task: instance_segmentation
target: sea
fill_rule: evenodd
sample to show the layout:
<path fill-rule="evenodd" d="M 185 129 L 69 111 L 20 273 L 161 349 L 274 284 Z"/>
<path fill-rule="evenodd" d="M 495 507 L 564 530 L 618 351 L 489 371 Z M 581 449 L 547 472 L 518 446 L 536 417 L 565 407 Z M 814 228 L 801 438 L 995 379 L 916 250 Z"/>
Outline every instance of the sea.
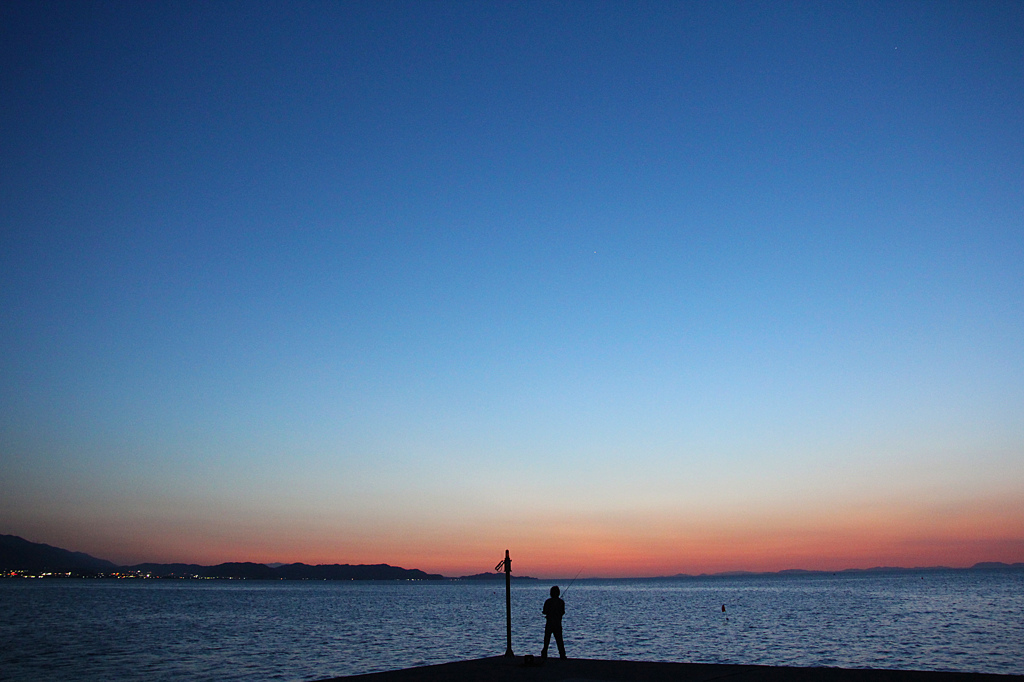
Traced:
<path fill-rule="evenodd" d="M 337 581 L 0 579 L 0 679 L 8 681 L 259 680 L 312 680 L 498 655 L 506 651 L 505 581 Z M 576 580 L 566 590 L 565 641 L 569 657 L 684 662 L 903 669 L 1024 674 L 1024 570 L 976 569 L 729 576 L 625 580 Z M 545 626 L 541 609 L 551 585 L 568 581 L 514 581 L 511 592 L 514 653 L 539 655 Z"/>

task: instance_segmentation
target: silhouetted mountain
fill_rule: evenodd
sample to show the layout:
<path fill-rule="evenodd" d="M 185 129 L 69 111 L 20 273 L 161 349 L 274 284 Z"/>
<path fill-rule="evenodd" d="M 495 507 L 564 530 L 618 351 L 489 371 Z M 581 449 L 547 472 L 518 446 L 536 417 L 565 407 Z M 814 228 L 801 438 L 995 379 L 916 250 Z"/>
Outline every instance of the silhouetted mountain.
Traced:
<path fill-rule="evenodd" d="M 0 570 L 23 571 L 38 574 L 47 572 L 89 575 L 99 572 L 108 572 L 117 568 L 115 564 L 80 552 L 74 552 L 39 543 L 34 543 L 14 535 L 0 535 Z"/>
<path fill-rule="evenodd" d="M 441 575 L 429 574 L 417 569 L 406 569 L 385 564 L 365 565 L 332 564 L 328 565 L 286 564 L 275 567 L 251 562 L 231 562 L 212 566 L 185 564 L 139 564 L 124 569 L 149 574 L 156 577 L 181 577 L 290 580 L 425 580 L 443 579 Z"/>
<path fill-rule="evenodd" d="M 458 577 L 457 580 L 504 580 L 504 573 L 482 573 L 471 575 Z M 522 576 L 512 575 L 511 578 L 513 581 L 518 580 L 525 580 L 536 581 L 538 578 L 527 576 Z"/>
<path fill-rule="evenodd" d="M 902 567 L 882 566 L 867 568 L 851 568 L 833 571 L 821 570 L 789 569 L 765 572 L 733 571 L 694 575 L 681 573 L 669 576 L 664 576 L 656 579 L 690 578 L 699 577 L 722 577 L 765 576 L 824 575 L 842 573 L 895 573 L 987 569 L 1024 569 L 1024 563 L 1007 564 L 1002 562 L 980 562 L 967 569 L 956 569 L 945 566 L 911 567 L 913 568 Z"/>
<path fill-rule="evenodd" d="M 845 569 L 839 572 L 847 573 L 868 572 L 882 572 L 931 571 L 940 571 L 951 570 L 950 567 L 942 566 L 914 567 L 910 568 L 886 566 L 871 567 L 873 568 L 861 569 L 857 568 Z"/>
<path fill-rule="evenodd" d="M 0 571 L 22 571 L 35 575 L 47 572 L 83 575 L 130 573 L 169 578 L 289 579 L 294 580 L 438 580 L 445 578 L 438 574 L 429 574 L 417 569 L 406 569 L 385 564 L 367 565 L 332 564 L 312 566 L 300 563 L 280 565 L 276 567 L 250 562 L 230 562 L 212 566 L 176 563 L 170 564 L 146 563 L 129 566 L 122 566 L 78 552 L 72 552 L 47 545 L 28 541 L 16 536 L 0 535 Z"/>
<path fill-rule="evenodd" d="M 1020 562 L 1009 564 L 1002 562 L 978 562 L 970 568 L 975 569 L 1020 569 L 1024 568 L 1024 563 Z"/>
<path fill-rule="evenodd" d="M 205 577 L 204 574 L 210 567 L 200 565 L 176 563 L 172 564 L 145 563 L 129 566 L 119 567 L 124 571 L 155 575 L 163 577 L 174 577 L 178 578 L 187 577 Z"/>
<path fill-rule="evenodd" d="M 264 564 L 248 562 L 228 562 L 206 568 L 204 577 L 230 578 L 243 579 L 273 579 L 278 577 L 275 572 L 275 570 Z"/>
<path fill-rule="evenodd" d="M 301 563 L 283 565 L 275 570 L 280 577 L 287 579 L 346 580 L 393 580 L 398 579 L 411 580 L 431 580 L 442 579 L 443 575 L 435 574 L 429 574 L 417 569 L 406 569 L 385 564 L 365 565 L 333 564 L 312 566 Z"/>

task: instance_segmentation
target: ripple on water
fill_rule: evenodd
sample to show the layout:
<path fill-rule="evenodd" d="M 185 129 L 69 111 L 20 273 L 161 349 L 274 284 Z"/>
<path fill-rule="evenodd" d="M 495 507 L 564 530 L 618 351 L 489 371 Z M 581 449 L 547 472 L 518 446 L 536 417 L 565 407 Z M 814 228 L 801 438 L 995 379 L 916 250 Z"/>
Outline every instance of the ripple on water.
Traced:
<path fill-rule="evenodd" d="M 466 583 L 355 583 L 227 581 L 223 582 L 7 581 L 0 582 L 0 677 L 6 680 L 62 679 L 71 681 L 157 679 L 176 680 L 308 680 L 500 654 L 504 651 L 504 590 L 497 586 Z M 578 581 L 567 595 L 566 643 L 570 656 L 720 663 L 952 670 L 1024 674 L 1024 571 L 948 571 L 930 573 L 769 576 L 633 581 Z M 551 583 L 518 584 L 513 588 L 514 646 L 518 653 L 539 653 L 543 635 L 542 604 Z"/>

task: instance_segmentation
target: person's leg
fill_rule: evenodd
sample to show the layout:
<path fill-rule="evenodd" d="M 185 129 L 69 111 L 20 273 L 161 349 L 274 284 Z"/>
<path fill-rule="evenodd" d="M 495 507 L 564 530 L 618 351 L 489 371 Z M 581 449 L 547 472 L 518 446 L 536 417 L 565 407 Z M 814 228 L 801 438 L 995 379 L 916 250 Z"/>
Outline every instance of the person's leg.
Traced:
<path fill-rule="evenodd" d="M 559 652 L 561 659 L 566 659 L 566 654 L 565 649 L 563 641 L 562 630 L 560 623 L 554 629 L 554 633 L 556 642 Z"/>
<path fill-rule="evenodd" d="M 544 640 L 544 644 L 541 655 L 543 659 L 547 657 L 550 640 L 552 633 L 551 623 L 546 623 L 545 629 Z M 556 643 L 558 641 L 556 638 Z"/>

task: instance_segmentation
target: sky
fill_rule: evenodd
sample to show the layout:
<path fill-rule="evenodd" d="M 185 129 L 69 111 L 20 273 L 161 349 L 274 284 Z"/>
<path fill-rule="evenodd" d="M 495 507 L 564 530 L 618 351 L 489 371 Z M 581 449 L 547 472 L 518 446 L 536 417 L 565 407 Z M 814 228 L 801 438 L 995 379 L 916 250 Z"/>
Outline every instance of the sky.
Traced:
<path fill-rule="evenodd" d="M 490 571 L 509 548 L 515 573 L 539 576 L 649 576 L 736 570 L 835 569 L 1024 561 L 1024 5 L 1018 2 L 721 2 L 4 2 L 0 7 L 0 531 L 119 562 L 225 562 L 386 563 L 453 576 Z"/>

